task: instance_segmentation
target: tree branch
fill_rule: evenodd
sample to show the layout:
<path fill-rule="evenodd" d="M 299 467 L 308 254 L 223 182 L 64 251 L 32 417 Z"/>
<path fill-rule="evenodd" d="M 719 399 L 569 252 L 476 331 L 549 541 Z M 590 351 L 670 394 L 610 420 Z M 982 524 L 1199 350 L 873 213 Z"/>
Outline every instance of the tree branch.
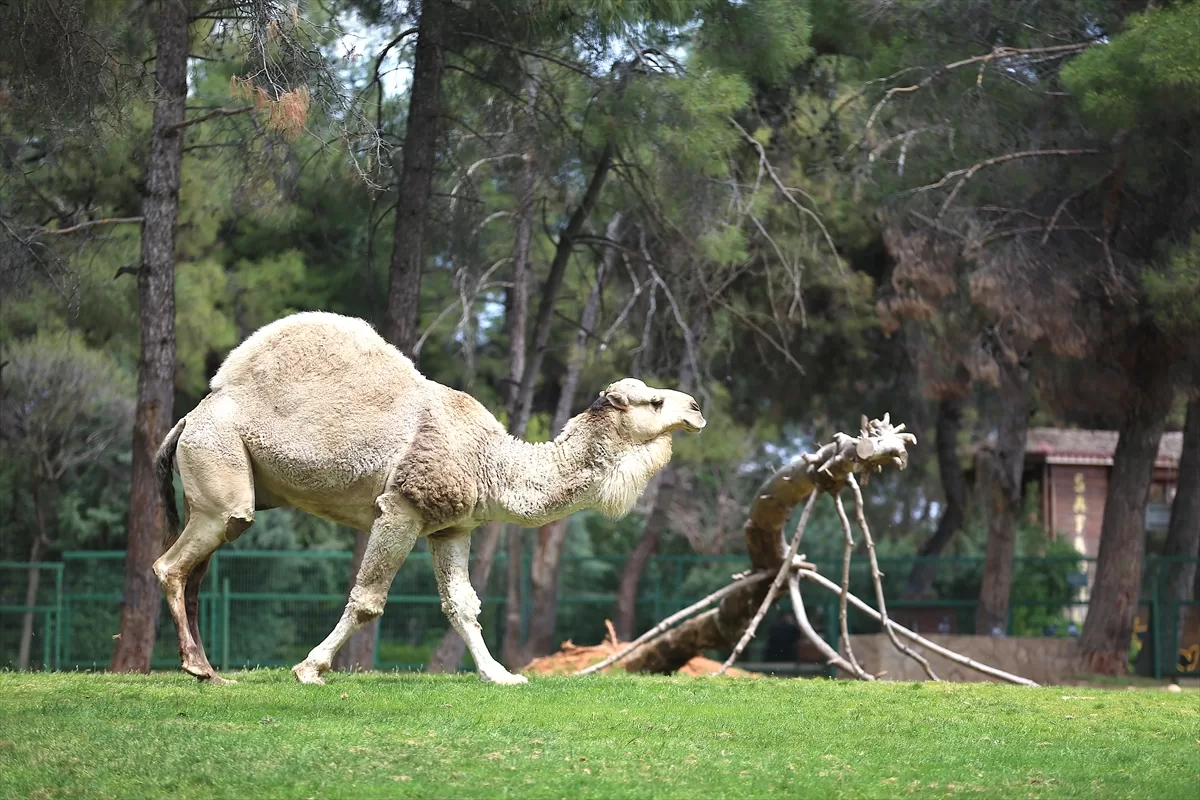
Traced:
<path fill-rule="evenodd" d="M 368 87 L 377 85 L 376 113 L 376 130 L 380 131 L 382 127 L 382 113 L 383 91 L 381 77 L 379 71 L 384 59 L 391 49 L 401 42 L 404 38 L 417 32 L 418 28 L 411 28 L 402 32 L 389 42 L 380 52 L 376 58 L 373 69 L 372 80 Z"/>
<path fill-rule="evenodd" d="M 888 89 L 872 110 L 861 135 L 847 151 L 847 154 L 861 145 L 869 134 L 879 113 L 889 100 L 897 94 L 912 93 L 928 86 L 939 76 L 965 66 L 980 64 L 981 69 L 992 61 L 1028 55 L 1046 55 L 1052 57 L 1064 57 L 1078 53 L 1095 45 L 1099 41 L 1092 41 L 1038 48 L 1028 48 L 996 47 L 990 53 L 972 57 L 948 64 L 938 68 L 919 82 L 907 86 Z M 983 80 L 981 71 L 979 81 Z"/>
<path fill-rule="evenodd" d="M 874 681 L 875 677 L 861 668 L 856 662 L 852 663 L 843 658 L 813 629 L 808 617 L 799 589 L 797 573 L 791 573 L 788 577 L 789 592 L 799 627 L 809 640 L 813 644 L 826 656 L 827 662 L 838 667 L 862 680 Z M 849 653 L 849 644 L 847 639 L 847 645 Z"/>
<path fill-rule="evenodd" d="M 962 665 L 996 678 L 1012 683 L 1037 688 L 1038 684 L 1025 678 L 1014 675 L 981 663 L 943 647 L 919 635 L 892 620 L 888 620 L 886 627 L 904 636 L 920 646 Z M 830 591 L 836 593 L 840 592 L 838 585 L 814 570 L 801 569 L 797 573 L 800 577 L 818 584 Z M 851 593 L 849 599 L 850 603 L 877 621 L 882 620 L 879 612 Z"/>
<path fill-rule="evenodd" d="M 863 671 L 854 655 L 850 641 L 848 627 L 847 600 L 849 593 L 850 565 L 854 547 L 853 538 L 849 520 L 846 513 L 839 493 L 834 495 L 836 509 L 842 526 L 844 537 L 844 544 L 841 589 L 839 600 L 839 622 L 840 632 L 846 647 L 846 656 L 854 674 L 859 674 Z"/>
<path fill-rule="evenodd" d="M 786 361 L 802 375 L 806 374 L 804 368 L 795 358 L 785 346 L 776 340 L 748 317 L 736 309 L 729 303 L 717 295 L 712 299 L 765 339 L 772 347 L 784 357 Z"/>
<path fill-rule="evenodd" d="M 986 159 L 969 167 L 948 172 L 938 181 L 908 190 L 906 194 L 929 191 L 942 187 L 955 178 L 959 179 L 943 204 L 935 218 L 940 218 L 945 212 L 964 184 L 984 168 L 1023 158 L 1050 157 L 1070 157 L 1100 154 L 1100 150 L 1092 148 L 1077 148 L 1073 149 L 1049 149 L 1014 152 Z"/>
<path fill-rule="evenodd" d="M 599 671 L 623 658 L 638 647 L 648 642 L 678 622 L 710 605 L 742 587 L 756 583 L 769 577 L 768 572 L 757 572 L 743 577 L 707 596 L 701 600 L 671 615 L 636 639 L 604 659 L 575 673 L 578 676 L 588 675 Z"/>
<path fill-rule="evenodd" d="M 747 628 L 724 663 L 712 674 L 716 676 L 722 675 L 741 653 L 754 635 L 765 614 L 773 603 L 776 595 L 786 579 L 789 572 L 794 566 L 794 562 L 798 554 L 798 548 L 813 507 L 820 491 L 815 489 L 810 494 L 785 557 L 767 593 Z"/>
<path fill-rule="evenodd" d="M 75 232 L 92 227 L 101 225 L 135 223 L 139 223 L 143 221 L 143 216 L 136 216 L 134 217 L 128 217 L 106 218 L 88 221 L 65 228 L 57 229 L 39 229 L 39 233 L 43 235 L 62 235 Z"/>
<path fill-rule="evenodd" d="M 247 105 L 242 107 L 232 108 L 220 108 L 195 118 L 170 126 L 165 129 L 168 134 L 177 132 L 188 127 L 207 121 L 214 118 L 239 115 L 254 110 L 256 106 L 252 105 Z"/>
<path fill-rule="evenodd" d="M 553 307 L 561 288 L 576 239 L 596 204 L 616 153 L 616 148 L 610 139 L 602 148 L 587 188 L 559 237 L 552 262 L 545 281 L 533 328 L 533 350 L 521 380 L 519 391 L 518 417 L 511 429 L 522 432 L 531 412 L 532 398 L 536 381 L 549 341 Z"/>
<path fill-rule="evenodd" d="M 927 659 L 900 642 L 895 632 L 889 624 L 881 579 L 882 575 L 879 569 L 873 540 L 865 519 L 863 497 L 857 481 L 852 473 L 846 477 L 855 499 L 856 518 L 867 545 L 872 579 L 874 584 L 880 620 L 889 638 L 898 650 L 920 664 L 931 680 L 939 681 Z M 866 421 L 864 416 L 864 437 L 866 432 Z"/>
<path fill-rule="evenodd" d="M 459 31 L 459 34 L 467 38 L 483 41 L 500 47 L 509 49 L 520 54 L 551 62 L 570 70 L 582 76 L 592 79 L 597 77 L 581 66 L 559 58 L 551 54 L 522 47 L 510 42 L 505 42 L 467 31 Z"/>
<path fill-rule="evenodd" d="M 802 214 L 810 217 L 814 220 L 824 237 L 832 255 L 837 259 L 837 249 L 833 242 L 832 238 L 816 212 L 802 205 L 792 196 L 791 191 L 782 181 L 766 156 L 765 148 L 755 139 L 734 119 L 730 116 L 729 121 L 756 150 L 759 154 L 760 162 L 766 169 L 773 182 L 786 199 Z M 813 203 L 812 198 L 805 194 L 806 198 Z"/>

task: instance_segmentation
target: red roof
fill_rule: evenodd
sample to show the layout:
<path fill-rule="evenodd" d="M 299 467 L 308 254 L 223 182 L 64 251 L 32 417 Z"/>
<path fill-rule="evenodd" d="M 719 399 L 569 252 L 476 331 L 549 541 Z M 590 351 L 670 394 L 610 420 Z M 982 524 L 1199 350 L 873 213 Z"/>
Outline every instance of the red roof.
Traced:
<path fill-rule="evenodd" d="M 1111 464 L 1118 438 L 1117 431 L 1044 428 L 1030 428 L 1025 451 L 1027 456 L 1041 456 L 1049 463 L 1072 464 Z M 1182 451 L 1182 432 L 1171 432 L 1163 435 L 1156 460 L 1156 467 L 1177 468 Z"/>

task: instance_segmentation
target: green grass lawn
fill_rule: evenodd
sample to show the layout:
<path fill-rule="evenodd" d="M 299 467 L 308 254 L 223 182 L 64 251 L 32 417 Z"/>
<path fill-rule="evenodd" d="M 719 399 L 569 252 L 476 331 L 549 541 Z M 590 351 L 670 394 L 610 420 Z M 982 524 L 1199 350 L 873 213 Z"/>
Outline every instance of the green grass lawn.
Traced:
<path fill-rule="evenodd" d="M 996 685 L 856 683 L 846 681 L 615 677 L 541 678 L 514 689 L 482 685 L 474 677 L 395 674 L 332 677 L 326 687 L 299 686 L 281 669 L 237 674 L 238 685 L 202 686 L 180 674 L 124 675 L 0 673 L 0 798 L 233 798 L 488 797 L 604 798 L 617 797 L 1080 797 L 1195 798 L 1200 796 L 1200 694 L 1073 687 L 1034 690 Z"/>

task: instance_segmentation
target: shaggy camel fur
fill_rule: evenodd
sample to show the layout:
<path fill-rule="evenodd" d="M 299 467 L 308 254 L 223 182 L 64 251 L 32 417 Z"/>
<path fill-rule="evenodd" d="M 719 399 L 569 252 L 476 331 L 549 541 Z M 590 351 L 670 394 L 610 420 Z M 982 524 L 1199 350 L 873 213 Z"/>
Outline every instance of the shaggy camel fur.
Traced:
<path fill-rule="evenodd" d="M 211 393 L 170 431 L 158 454 L 160 483 L 172 530 L 179 528 L 172 483 L 172 461 L 182 477 L 188 520 L 180 536 L 154 564 L 176 624 L 183 670 L 201 679 L 220 681 L 205 655 L 197 630 L 196 597 L 209 557 L 222 543 L 236 539 L 252 524 L 255 510 L 291 506 L 370 533 L 369 543 L 343 615 L 331 634 L 292 670 L 301 683 L 321 683 L 335 653 L 356 629 L 382 614 L 392 580 L 418 538 L 428 537 L 443 609 L 456 631 L 463 637 L 484 681 L 509 684 L 526 682 L 496 662 L 485 645 L 477 619 L 481 605 L 468 577 L 469 532 L 485 521 L 498 520 L 534 528 L 582 509 L 595 508 L 612 517 L 627 514 L 649 479 L 670 460 L 672 432 L 702 430 L 706 421 L 693 397 L 628 378 L 613 383 L 551 443 L 532 444 L 517 440 L 474 398 L 426 379 L 408 359 L 363 321 L 327 313 L 300 313 L 265 326 L 232 351 L 211 382 Z"/>

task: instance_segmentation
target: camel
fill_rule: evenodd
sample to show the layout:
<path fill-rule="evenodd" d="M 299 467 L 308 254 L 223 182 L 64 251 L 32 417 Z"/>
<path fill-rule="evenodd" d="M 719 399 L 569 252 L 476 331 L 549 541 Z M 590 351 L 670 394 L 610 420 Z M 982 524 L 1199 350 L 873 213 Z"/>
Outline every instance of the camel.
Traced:
<path fill-rule="evenodd" d="M 410 360 L 361 320 L 323 312 L 304 312 L 263 326 L 230 353 L 210 383 L 210 393 L 170 431 L 156 455 L 159 483 L 168 518 L 168 548 L 152 567 L 163 587 L 177 629 L 182 669 L 201 680 L 223 682 L 209 662 L 199 637 L 197 611 L 199 586 L 213 551 L 248 530 L 257 510 L 289 506 L 370 533 L 367 548 L 342 617 L 331 634 L 292 669 L 300 683 L 322 684 L 334 655 L 357 628 L 382 615 L 392 581 L 417 539 L 427 536 L 444 614 L 465 641 L 483 682 L 524 684 L 526 677 L 508 672 L 488 651 L 477 618 L 482 607 L 468 576 L 470 532 L 487 520 L 536 527 L 590 507 L 616 519 L 630 510 L 652 476 L 670 461 L 674 431 L 698 432 L 707 424 L 697 402 L 685 393 L 652 387 L 628 377 L 607 386 L 587 410 L 572 419 L 553 442 L 532 444 L 514 438 L 484 406 L 469 395 L 426 379 Z M 172 543 L 169 539 L 180 526 L 172 481 L 176 468 L 182 479 L 188 521 Z"/>

